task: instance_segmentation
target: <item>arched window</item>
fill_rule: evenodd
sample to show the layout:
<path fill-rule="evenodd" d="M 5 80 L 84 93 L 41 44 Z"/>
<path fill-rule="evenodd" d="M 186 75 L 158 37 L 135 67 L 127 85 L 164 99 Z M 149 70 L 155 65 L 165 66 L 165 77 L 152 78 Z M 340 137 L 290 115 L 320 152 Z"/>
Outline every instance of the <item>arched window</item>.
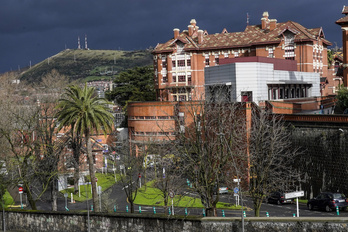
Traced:
<path fill-rule="evenodd" d="M 284 38 L 284 44 L 285 56 L 284 54 L 285 59 L 287 59 L 294 60 L 295 58 L 294 39 L 294 35 L 293 33 L 289 31 L 285 31 L 283 34 Z"/>

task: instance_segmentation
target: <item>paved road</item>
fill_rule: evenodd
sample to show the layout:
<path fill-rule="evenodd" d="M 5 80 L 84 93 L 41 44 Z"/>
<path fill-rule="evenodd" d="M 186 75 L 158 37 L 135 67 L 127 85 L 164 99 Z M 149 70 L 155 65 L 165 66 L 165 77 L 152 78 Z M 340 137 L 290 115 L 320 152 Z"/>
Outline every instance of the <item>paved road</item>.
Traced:
<path fill-rule="evenodd" d="M 126 206 L 130 207 L 129 203 L 127 203 L 125 193 L 121 185 L 116 184 L 112 187 L 103 193 L 102 199 L 107 197 L 108 205 L 108 211 L 113 212 L 115 204 L 116 206 L 117 212 L 126 212 Z M 270 217 L 293 217 L 293 215 L 297 213 L 296 204 L 289 204 L 279 205 L 263 203 L 261 207 L 260 216 L 265 218 L 268 212 Z M 348 212 L 341 211 L 338 216 L 336 211 L 329 212 L 319 211 L 311 211 L 307 209 L 306 205 L 300 203 L 299 208 L 299 215 L 303 217 L 348 217 Z M 188 214 L 189 215 L 203 215 L 203 210 L 201 209 L 187 208 L 185 212 L 185 208 L 174 208 L 174 214 L 184 215 Z M 223 216 L 223 214 L 227 217 L 240 217 L 242 214 L 242 210 L 223 210 L 217 210 L 218 216 Z M 252 202 L 249 198 L 243 198 L 243 204 L 246 208 L 245 211 L 246 217 L 254 217 L 254 212 Z M 69 210 L 85 210 L 87 207 L 87 202 L 81 202 L 71 203 L 68 198 L 68 206 Z M 37 206 L 39 210 L 51 210 L 51 203 L 48 201 L 38 201 Z M 231 195 L 220 195 L 220 201 L 226 202 L 235 203 L 235 198 Z M 58 200 L 58 211 L 65 211 L 65 198 L 61 195 Z M 145 206 L 141 206 L 141 213 L 154 213 L 153 207 Z M 163 207 L 155 207 L 156 214 L 164 213 Z M 139 205 L 135 205 L 135 213 L 139 213 Z M 92 204 L 92 200 L 89 200 L 88 205 Z"/>

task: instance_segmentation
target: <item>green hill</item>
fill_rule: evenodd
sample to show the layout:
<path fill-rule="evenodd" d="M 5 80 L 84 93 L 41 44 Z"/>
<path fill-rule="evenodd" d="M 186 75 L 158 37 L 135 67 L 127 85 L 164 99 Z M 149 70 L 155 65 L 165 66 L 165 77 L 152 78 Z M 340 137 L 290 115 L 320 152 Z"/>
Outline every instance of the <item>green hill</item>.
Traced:
<path fill-rule="evenodd" d="M 147 50 L 139 51 L 102 50 L 101 50 L 67 49 L 33 66 L 20 74 L 20 79 L 33 82 L 40 81 L 43 76 L 55 69 L 61 74 L 66 76 L 73 80 L 89 81 L 94 80 L 110 79 L 110 77 L 114 76 L 121 71 L 138 66 L 152 65 L 152 58 L 151 51 Z"/>

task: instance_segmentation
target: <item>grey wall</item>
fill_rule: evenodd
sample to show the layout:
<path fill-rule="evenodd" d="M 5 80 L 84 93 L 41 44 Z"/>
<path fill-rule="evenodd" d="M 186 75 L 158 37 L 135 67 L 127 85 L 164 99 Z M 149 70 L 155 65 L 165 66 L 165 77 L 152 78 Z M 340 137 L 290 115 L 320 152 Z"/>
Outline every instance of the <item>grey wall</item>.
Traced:
<path fill-rule="evenodd" d="M 237 232 L 241 231 L 241 218 L 195 218 L 191 219 L 177 218 L 168 218 L 164 216 L 153 215 L 125 214 L 92 214 L 90 217 L 90 231 L 96 232 L 103 231 L 110 231 L 145 232 L 149 231 L 154 232 L 213 232 L 232 231 Z M 73 213 L 65 212 L 55 213 L 33 212 L 16 212 L 13 211 L 5 213 L 7 231 L 36 231 L 34 232 L 49 231 L 51 232 L 60 231 L 70 232 L 87 231 L 87 215 L 80 213 Z M 322 232 L 331 231 L 345 231 L 348 226 L 348 218 L 289 218 L 262 217 L 264 218 L 245 218 L 244 228 L 246 232 L 255 231 L 260 232 L 293 231 L 291 232 L 302 231 Z M 0 224 L 2 227 L 3 219 Z"/>

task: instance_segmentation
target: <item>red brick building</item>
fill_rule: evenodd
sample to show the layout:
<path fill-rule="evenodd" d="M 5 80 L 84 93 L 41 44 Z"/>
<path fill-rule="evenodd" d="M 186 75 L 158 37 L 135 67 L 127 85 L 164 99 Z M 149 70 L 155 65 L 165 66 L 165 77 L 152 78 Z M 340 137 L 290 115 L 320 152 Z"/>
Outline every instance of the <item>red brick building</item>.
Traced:
<path fill-rule="evenodd" d="M 173 38 L 162 44 L 158 44 L 154 50 L 155 84 L 156 84 L 157 96 L 159 101 L 179 101 L 198 100 L 204 98 L 204 68 L 206 67 L 219 65 L 221 59 L 228 58 L 256 56 L 295 60 L 297 61 L 297 71 L 308 72 L 317 72 L 322 77 L 326 78 L 328 74 L 327 53 L 327 46 L 332 44 L 326 40 L 322 28 L 308 29 L 298 23 L 291 21 L 280 23 L 275 19 L 269 19 L 267 12 L 264 12 L 260 25 L 248 25 L 243 32 L 236 32 L 230 33 L 224 28 L 221 33 L 210 34 L 206 31 L 200 30 L 193 18 L 187 30 L 181 31 L 175 27 Z"/>
<path fill-rule="evenodd" d="M 348 68 L 347 70 L 348 64 L 348 7 L 346 6 L 344 6 L 342 12 L 345 16 L 336 21 L 336 24 L 340 25 L 342 30 L 343 51 L 343 78 L 344 86 L 347 87 L 348 87 Z"/>
<path fill-rule="evenodd" d="M 328 75 L 327 48 L 331 43 L 326 40 L 322 28 L 309 29 L 293 21 L 278 23 L 276 19 L 269 19 L 268 13 L 264 12 L 259 25 L 248 25 L 244 31 L 231 33 L 224 29 L 220 33 L 210 34 L 206 31 L 200 29 L 193 18 L 185 31 L 181 31 L 175 27 L 173 37 L 166 42 L 157 45 L 153 52 L 154 57 L 155 85 L 158 102 L 129 103 L 128 114 L 129 136 L 133 144 L 137 144 L 137 150 L 151 138 L 162 140 L 169 136 L 175 136 L 174 132 L 176 127 L 174 118 L 179 117 L 183 110 L 184 106 L 182 102 L 193 100 L 201 100 L 205 98 L 205 68 L 222 64 L 226 58 L 247 57 L 263 57 L 292 60 L 294 64 L 289 67 L 288 71 L 311 72 L 318 73 L 318 77 L 326 79 Z M 289 109 L 285 112 L 292 113 L 301 109 L 306 111 L 308 104 L 303 103 L 297 104 L 287 103 L 281 106 L 275 102 L 271 108 L 283 113 L 284 106 Z M 320 110 L 322 100 L 318 99 L 313 106 L 315 110 Z"/>

